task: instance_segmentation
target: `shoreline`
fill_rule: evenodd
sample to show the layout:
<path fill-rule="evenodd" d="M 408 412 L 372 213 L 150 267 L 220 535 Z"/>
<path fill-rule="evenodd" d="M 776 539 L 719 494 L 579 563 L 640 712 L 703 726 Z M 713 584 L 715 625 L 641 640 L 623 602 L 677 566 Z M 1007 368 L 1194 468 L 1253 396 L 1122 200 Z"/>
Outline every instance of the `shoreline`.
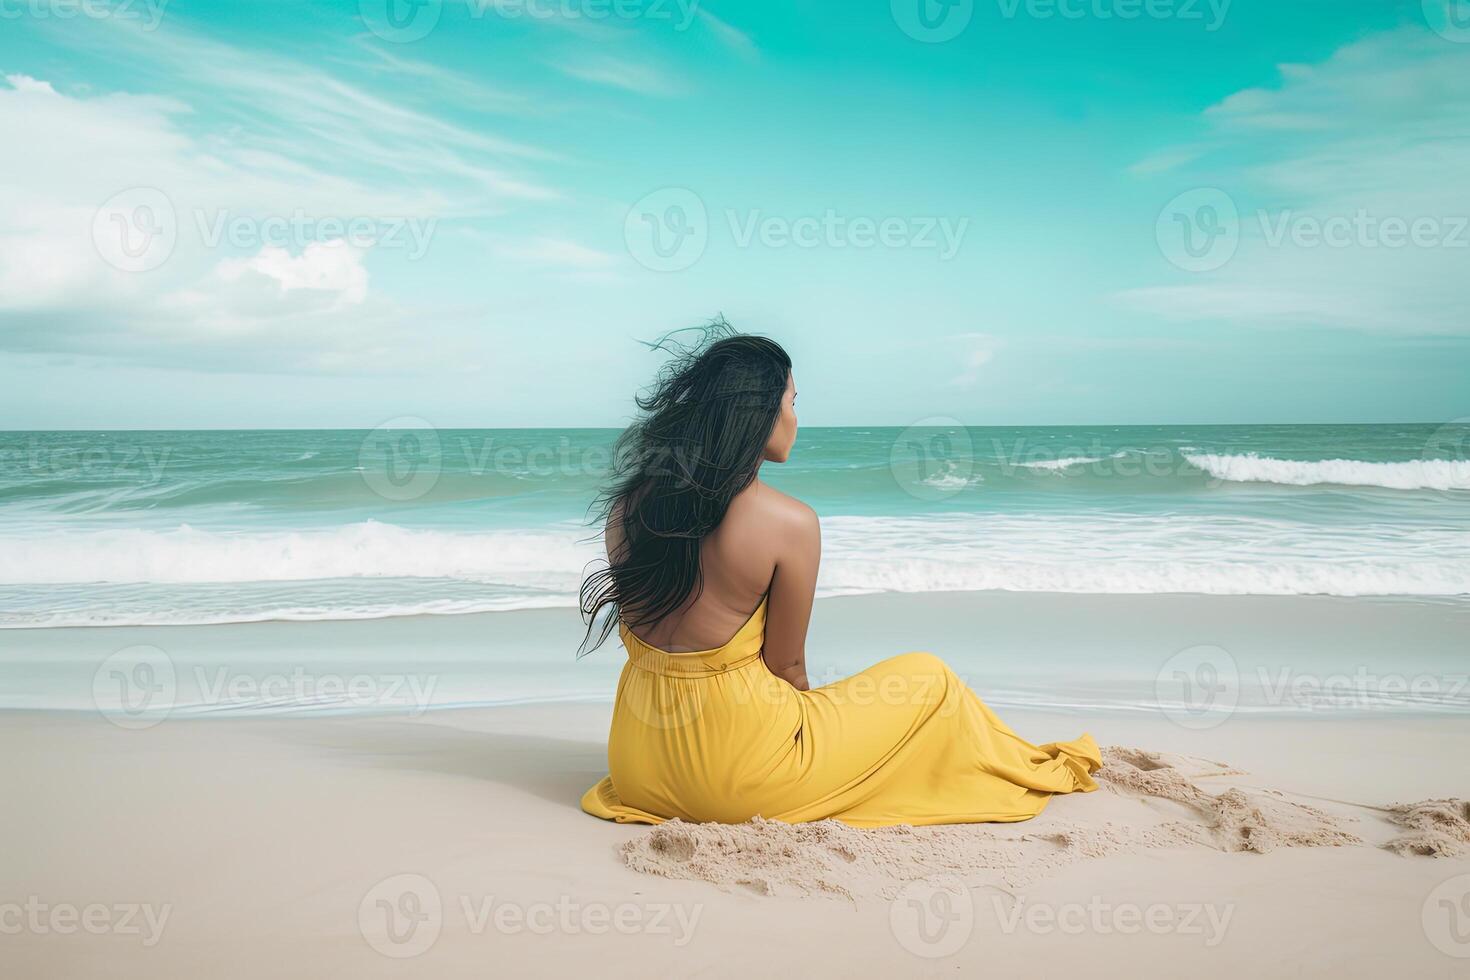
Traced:
<path fill-rule="evenodd" d="M 956 592 L 826 597 L 815 601 L 807 649 L 812 686 L 830 683 L 899 653 L 922 650 L 941 656 L 982 697 L 1000 707 L 1066 708 L 1081 713 L 1147 712 L 1187 691 L 1176 684 L 1206 669 L 1232 680 L 1230 713 L 1315 716 L 1438 715 L 1470 709 L 1470 676 L 1466 676 L 1462 638 L 1470 633 L 1470 599 L 1417 601 L 1401 597 L 1122 595 L 1058 593 Z M 610 700 L 625 658 L 616 639 L 580 659 L 574 655 L 584 630 L 574 608 L 541 608 L 509 612 L 367 620 L 282 621 L 213 625 L 67 627 L 0 631 L 0 709 L 104 709 L 109 685 L 126 682 L 141 667 L 173 682 L 165 707 L 182 712 L 428 710 Z"/>

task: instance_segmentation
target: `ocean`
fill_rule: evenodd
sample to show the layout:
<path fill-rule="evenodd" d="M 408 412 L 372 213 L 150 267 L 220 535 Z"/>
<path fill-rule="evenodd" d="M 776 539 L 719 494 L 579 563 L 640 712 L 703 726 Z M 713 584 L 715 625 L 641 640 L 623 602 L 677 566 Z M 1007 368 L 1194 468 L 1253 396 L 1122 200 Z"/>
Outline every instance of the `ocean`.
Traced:
<path fill-rule="evenodd" d="M 608 474 L 616 431 L 599 429 L 444 430 L 386 428 L 360 431 L 0 432 L 0 628 L 368 618 L 574 605 L 582 568 L 599 553 L 588 505 Z M 762 467 L 762 479 L 814 506 L 824 525 L 821 594 L 990 590 L 1059 592 L 1452 596 L 1470 594 L 1470 425 L 1436 425 L 970 428 L 803 428 L 789 463 Z"/>
<path fill-rule="evenodd" d="M 0 669 L 10 689 L 0 706 L 71 705 L 90 696 L 92 662 L 140 630 L 260 623 L 440 620 L 534 609 L 573 609 L 583 568 L 600 553 L 588 506 L 608 476 L 617 432 L 609 429 L 433 430 L 401 421 L 370 431 L 11 432 L 0 434 Z M 762 467 L 762 479 L 810 504 L 821 516 L 824 548 L 818 596 L 929 593 L 1383 597 L 1424 607 L 1470 607 L 1470 424 L 1147 426 L 971 428 L 931 419 L 914 427 L 803 428 L 789 463 Z M 1002 664 L 959 651 L 960 664 L 981 681 L 1005 673 L 1027 704 L 1101 704 L 1124 676 L 1133 679 L 1115 702 L 1140 707 L 1165 649 L 1158 625 L 1101 626 L 1041 653 L 1026 622 L 1004 627 L 1017 654 Z M 577 662 L 571 634 L 534 653 L 507 646 L 477 659 L 472 637 L 457 639 L 455 676 L 435 705 L 611 695 L 619 654 L 607 648 Z M 1339 667 L 1391 672 L 1419 642 L 1418 668 L 1443 680 L 1464 645 L 1443 622 L 1431 642 L 1402 627 L 1400 641 L 1337 653 Z M 311 643 L 274 635 L 270 662 L 292 670 L 312 661 Z M 213 633 L 152 631 L 148 643 L 188 641 L 210 663 Z M 1241 654 L 1269 665 L 1280 640 L 1263 624 Z M 1032 684 L 1013 667 L 1031 655 L 1056 681 Z M 369 645 L 392 631 L 334 632 L 332 643 Z M 1444 706 L 1470 707 L 1470 693 L 1444 680 Z M 1090 702 L 1060 672 L 1094 675 Z M 1087 652 L 1108 649 L 1110 675 L 1099 674 Z M 1298 638 L 1296 659 L 1331 666 Z M 391 662 L 394 647 L 374 647 L 375 664 Z M 232 656 L 258 656 L 233 637 Z M 846 671 L 863 665 L 838 657 L 828 661 Z M 982 641 L 987 627 L 965 627 Z"/>

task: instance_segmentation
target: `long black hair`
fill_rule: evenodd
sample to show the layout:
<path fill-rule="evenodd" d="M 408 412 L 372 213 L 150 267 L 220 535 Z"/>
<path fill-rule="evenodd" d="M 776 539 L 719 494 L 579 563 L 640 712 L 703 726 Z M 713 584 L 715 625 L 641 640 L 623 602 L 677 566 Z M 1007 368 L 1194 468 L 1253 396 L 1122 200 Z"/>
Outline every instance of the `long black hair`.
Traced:
<path fill-rule="evenodd" d="M 700 541 L 720 524 L 734 496 L 753 482 L 778 415 L 791 367 L 790 358 L 778 344 L 768 338 L 737 333 L 722 317 L 697 331 L 693 343 L 674 339 L 690 332 L 678 331 L 649 346 L 672 356 L 649 390 L 635 399 L 641 414 L 617 440 L 610 483 L 592 506 L 596 521 L 615 522 L 622 533 L 621 544 L 585 578 L 580 591 L 581 609 L 588 628 L 582 650 L 594 649 L 607 639 L 619 617 L 631 627 L 655 624 L 701 593 L 703 586 L 700 558 Z"/>

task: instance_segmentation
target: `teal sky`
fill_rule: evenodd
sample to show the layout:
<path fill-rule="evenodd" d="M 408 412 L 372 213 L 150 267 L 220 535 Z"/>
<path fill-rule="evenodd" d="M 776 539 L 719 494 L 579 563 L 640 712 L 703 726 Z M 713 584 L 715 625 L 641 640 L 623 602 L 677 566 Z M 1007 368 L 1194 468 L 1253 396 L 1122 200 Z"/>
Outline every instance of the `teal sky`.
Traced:
<path fill-rule="evenodd" d="M 793 353 L 805 424 L 907 424 L 934 416 L 985 424 L 1436 421 L 1470 415 L 1470 5 L 1466 0 L 926 0 L 749 2 L 674 0 L 369 0 L 337 3 L 24 0 L 0 12 L 0 428 L 281 426 L 370 427 L 403 416 L 446 426 L 620 425 L 657 362 L 637 342 L 723 313 L 739 328 L 776 337 Z"/>

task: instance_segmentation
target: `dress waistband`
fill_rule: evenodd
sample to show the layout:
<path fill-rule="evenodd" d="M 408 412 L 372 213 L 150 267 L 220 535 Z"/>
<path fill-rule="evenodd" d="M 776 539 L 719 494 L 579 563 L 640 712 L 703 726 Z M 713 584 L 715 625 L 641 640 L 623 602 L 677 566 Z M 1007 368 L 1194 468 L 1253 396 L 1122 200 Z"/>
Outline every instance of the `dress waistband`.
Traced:
<path fill-rule="evenodd" d="M 709 676 L 739 669 L 753 663 L 761 657 L 764 643 L 766 610 L 767 603 L 765 598 L 730 640 L 718 648 L 690 653 L 669 653 L 642 641 L 625 624 L 621 624 L 620 634 L 631 664 L 639 669 L 665 676 L 690 677 Z"/>
<path fill-rule="evenodd" d="M 749 665 L 761 658 L 762 650 L 758 646 L 753 652 L 721 650 L 713 654 L 671 654 L 642 645 L 634 639 L 634 644 L 627 646 L 629 664 L 639 669 L 665 676 L 689 677 L 710 676 L 729 672 Z"/>

